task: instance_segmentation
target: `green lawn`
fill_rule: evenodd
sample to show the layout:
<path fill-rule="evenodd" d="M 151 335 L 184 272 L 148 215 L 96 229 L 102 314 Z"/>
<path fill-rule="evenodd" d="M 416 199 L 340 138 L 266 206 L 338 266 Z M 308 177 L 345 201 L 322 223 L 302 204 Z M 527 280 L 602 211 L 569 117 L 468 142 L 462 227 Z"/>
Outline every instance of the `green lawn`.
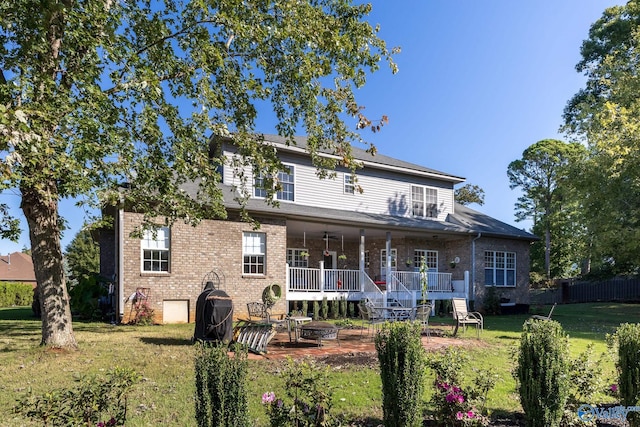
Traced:
<path fill-rule="evenodd" d="M 193 332 L 193 325 L 174 325 L 137 327 L 75 322 L 74 327 L 80 350 L 72 353 L 51 351 L 40 348 L 40 322 L 31 317 L 29 308 L 0 309 L 0 407 L 5 411 L 0 424 L 8 426 L 29 425 L 10 411 L 16 400 L 30 390 L 40 394 L 52 389 L 71 385 L 78 376 L 87 373 L 100 373 L 117 366 L 133 368 L 142 375 L 143 381 L 136 386 L 130 400 L 127 426 L 167 425 L 194 426 L 193 348 L 189 340 Z M 489 367 L 495 369 L 501 379 L 489 395 L 488 408 L 492 414 L 508 415 L 521 411 L 511 374 L 513 350 L 517 347 L 522 324 L 529 317 L 525 315 L 485 316 L 485 330 L 479 343 L 475 339 L 475 332 L 469 330 L 464 337 L 469 340 L 471 361 L 468 368 L 470 374 L 474 368 Z M 614 332 L 619 323 L 640 323 L 640 305 L 605 303 L 593 303 L 557 306 L 552 317 L 561 323 L 569 335 L 572 354 L 576 355 L 593 342 L 598 353 L 606 351 L 605 334 Z M 352 420 L 360 420 L 357 425 L 379 425 L 381 417 L 380 379 L 375 365 L 369 366 L 340 367 L 332 370 L 332 382 L 334 386 L 334 411 Z M 282 362 L 266 361 L 250 361 L 250 379 L 249 383 L 251 414 L 257 427 L 267 425 L 260 402 L 262 393 L 273 390 L 278 393 L 283 385 L 277 374 Z M 605 363 L 605 383 L 615 383 L 612 362 Z M 432 389 L 429 384 L 425 398 L 429 398 Z M 436 317 L 433 322 L 449 322 Z"/>

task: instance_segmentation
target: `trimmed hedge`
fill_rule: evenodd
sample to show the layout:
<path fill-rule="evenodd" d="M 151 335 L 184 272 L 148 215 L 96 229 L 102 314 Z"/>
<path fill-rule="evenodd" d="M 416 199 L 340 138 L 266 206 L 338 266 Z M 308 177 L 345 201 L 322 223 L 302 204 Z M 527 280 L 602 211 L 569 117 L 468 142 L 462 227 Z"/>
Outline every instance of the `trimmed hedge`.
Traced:
<path fill-rule="evenodd" d="M 13 282 L 0 282 L 0 307 L 25 306 L 31 306 L 33 299 L 33 286 L 27 283 Z"/>

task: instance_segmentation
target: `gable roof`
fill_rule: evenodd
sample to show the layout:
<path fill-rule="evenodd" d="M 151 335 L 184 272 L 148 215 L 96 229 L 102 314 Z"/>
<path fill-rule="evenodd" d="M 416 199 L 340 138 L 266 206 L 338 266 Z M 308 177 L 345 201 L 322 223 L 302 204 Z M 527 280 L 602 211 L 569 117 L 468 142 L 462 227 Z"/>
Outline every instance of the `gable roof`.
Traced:
<path fill-rule="evenodd" d="M 413 175 L 426 176 L 440 179 L 456 183 L 465 182 L 465 178 L 449 174 L 433 169 L 387 156 L 377 153 L 373 155 L 362 149 L 352 145 L 352 153 L 355 159 L 361 161 L 365 167 L 396 171 Z M 264 134 L 262 136 L 265 142 L 275 145 L 279 150 L 308 155 L 307 148 L 308 137 L 304 136 L 293 136 L 296 145 L 290 144 L 287 138 L 278 135 Z M 338 158 L 338 156 L 330 153 L 325 150 L 321 152 L 326 156 Z"/>
<path fill-rule="evenodd" d="M 27 282 L 31 282 L 35 283 L 36 279 L 32 259 L 30 255 L 20 252 L 16 252 L 6 255 L 0 255 L 0 281 Z"/>

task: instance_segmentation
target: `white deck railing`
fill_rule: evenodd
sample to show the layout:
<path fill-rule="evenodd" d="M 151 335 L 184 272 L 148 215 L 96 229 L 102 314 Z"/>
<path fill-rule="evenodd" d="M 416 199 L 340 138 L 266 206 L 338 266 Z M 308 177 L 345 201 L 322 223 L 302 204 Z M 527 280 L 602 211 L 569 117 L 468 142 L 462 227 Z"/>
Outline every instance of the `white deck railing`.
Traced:
<path fill-rule="evenodd" d="M 321 268 L 287 267 L 287 294 L 298 295 L 294 298 L 307 298 L 306 294 L 313 299 L 322 298 L 322 293 L 328 293 L 329 299 L 340 298 L 357 293 L 354 298 L 367 298 L 383 305 L 390 299 L 394 299 L 404 306 L 414 306 L 416 301 L 422 298 L 421 272 L 414 272 L 394 271 L 387 282 L 386 291 L 381 291 L 366 273 L 358 270 L 326 269 Z M 428 284 L 428 300 L 450 298 L 454 292 L 451 273 L 428 272 L 427 276 Z"/>
<path fill-rule="evenodd" d="M 428 292 L 453 292 L 452 279 L 452 274 L 448 273 L 428 272 L 427 274 Z M 409 291 L 422 291 L 421 276 L 420 272 L 395 271 L 391 274 L 396 277 Z"/>
<path fill-rule="evenodd" d="M 360 271 L 356 270 L 328 269 L 318 269 L 298 267 L 289 267 L 289 278 L 287 291 L 298 292 L 357 292 L 361 291 L 360 278 Z"/>

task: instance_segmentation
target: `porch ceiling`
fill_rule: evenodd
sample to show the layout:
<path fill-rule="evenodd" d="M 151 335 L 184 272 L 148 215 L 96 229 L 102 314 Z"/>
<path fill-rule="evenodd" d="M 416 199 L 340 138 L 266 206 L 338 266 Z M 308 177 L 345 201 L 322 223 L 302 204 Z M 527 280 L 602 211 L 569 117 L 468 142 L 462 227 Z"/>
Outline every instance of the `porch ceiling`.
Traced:
<path fill-rule="evenodd" d="M 363 226 L 361 227 L 335 222 L 315 222 L 287 219 L 287 233 L 288 237 L 301 238 L 306 236 L 306 239 L 322 239 L 326 233 L 338 240 L 344 238 L 345 241 L 358 241 L 360 236 L 360 229 L 364 229 L 365 239 L 385 239 L 387 231 L 390 231 L 392 240 L 394 239 L 409 237 L 427 239 L 452 240 L 461 238 L 461 236 L 457 236 L 425 230 L 394 230 Z"/>

